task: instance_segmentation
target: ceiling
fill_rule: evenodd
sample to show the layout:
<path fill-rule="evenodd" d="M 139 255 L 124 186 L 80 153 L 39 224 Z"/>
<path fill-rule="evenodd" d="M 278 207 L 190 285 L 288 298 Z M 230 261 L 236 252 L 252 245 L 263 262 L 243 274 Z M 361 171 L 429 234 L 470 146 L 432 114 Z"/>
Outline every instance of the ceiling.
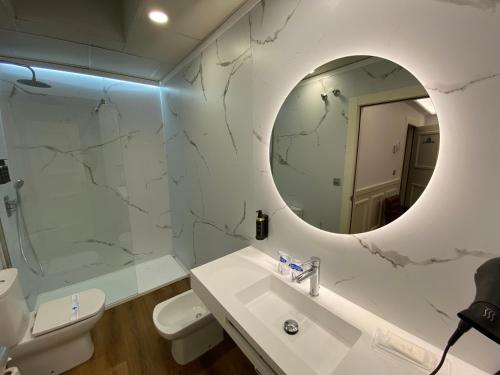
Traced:
<path fill-rule="evenodd" d="M 48 63 L 59 64 L 117 74 L 149 80 L 158 81 L 170 71 L 204 39 L 214 31 L 246 1 L 243 0 L 43 0 L 0 0 L 0 56 Z M 169 22 L 164 25 L 153 24 L 148 17 L 148 12 L 153 9 L 161 9 L 169 15 Z"/>

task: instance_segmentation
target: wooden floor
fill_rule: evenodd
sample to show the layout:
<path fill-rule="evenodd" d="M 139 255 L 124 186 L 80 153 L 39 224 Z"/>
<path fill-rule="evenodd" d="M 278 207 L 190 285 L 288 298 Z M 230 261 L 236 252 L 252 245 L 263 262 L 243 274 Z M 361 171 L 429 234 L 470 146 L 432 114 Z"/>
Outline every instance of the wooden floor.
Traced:
<path fill-rule="evenodd" d="M 91 360 L 65 373 L 67 375 L 150 375 L 173 374 L 255 374 L 253 366 L 230 338 L 226 336 L 224 341 L 199 358 L 184 366 L 180 366 L 173 360 L 168 342 L 159 336 L 155 329 L 152 319 L 152 313 L 155 305 L 169 298 L 189 289 L 189 281 L 186 279 L 106 311 L 103 317 L 92 331 L 95 347 L 95 353 Z"/>

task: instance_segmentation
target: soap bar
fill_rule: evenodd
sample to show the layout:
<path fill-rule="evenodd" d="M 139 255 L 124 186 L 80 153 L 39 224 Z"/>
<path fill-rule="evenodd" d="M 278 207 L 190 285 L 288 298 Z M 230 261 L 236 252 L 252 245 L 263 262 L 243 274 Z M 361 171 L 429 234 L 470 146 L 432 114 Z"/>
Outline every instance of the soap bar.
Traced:
<path fill-rule="evenodd" d="M 375 336 L 374 342 L 375 346 L 382 350 L 395 355 L 429 371 L 431 371 L 437 364 L 438 358 L 433 354 L 412 342 L 401 337 L 389 331 L 383 332 L 379 329 Z"/>

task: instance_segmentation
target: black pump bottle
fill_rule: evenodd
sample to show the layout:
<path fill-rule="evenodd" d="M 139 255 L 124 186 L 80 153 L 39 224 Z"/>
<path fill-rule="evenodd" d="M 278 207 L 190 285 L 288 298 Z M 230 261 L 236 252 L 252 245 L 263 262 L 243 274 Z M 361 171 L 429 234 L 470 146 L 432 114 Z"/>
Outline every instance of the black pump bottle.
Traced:
<path fill-rule="evenodd" d="M 263 240 L 268 237 L 268 227 L 269 219 L 268 215 L 262 213 L 262 209 L 257 211 L 256 226 L 256 239 L 259 240 Z"/>

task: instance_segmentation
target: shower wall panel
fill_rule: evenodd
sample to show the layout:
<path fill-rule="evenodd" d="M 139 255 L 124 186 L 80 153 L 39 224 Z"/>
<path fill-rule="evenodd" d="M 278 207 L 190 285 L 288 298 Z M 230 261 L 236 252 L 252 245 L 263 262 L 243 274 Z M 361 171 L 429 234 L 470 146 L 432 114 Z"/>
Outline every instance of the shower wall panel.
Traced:
<path fill-rule="evenodd" d="M 27 74 L 21 67 L 0 66 L 0 109 L 12 179 L 24 179 L 26 183 L 21 191 L 28 233 L 23 233 L 25 247 L 30 247 L 30 241 L 41 260 L 46 272 L 39 285 L 39 291 L 47 291 L 88 279 L 172 252 L 165 146 L 158 88 L 153 86 L 45 69 L 37 69 L 37 78 L 50 84 L 53 88 L 41 89 L 23 86 L 15 81 Z"/>

